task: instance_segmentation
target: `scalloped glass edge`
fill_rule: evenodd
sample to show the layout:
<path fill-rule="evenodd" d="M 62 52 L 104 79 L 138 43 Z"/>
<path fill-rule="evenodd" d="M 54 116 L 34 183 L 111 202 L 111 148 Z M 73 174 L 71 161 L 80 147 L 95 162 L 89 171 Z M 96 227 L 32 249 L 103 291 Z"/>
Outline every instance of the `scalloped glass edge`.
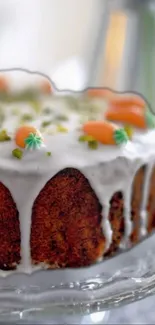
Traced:
<path fill-rule="evenodd" d="M 84 313 L 93 312 L 113 308 L 145 297 L 155 292 L 155 260 L 154 256 L 155 244 L 155 236 L 152 235 L 128 251 L 106 260 L 90 267 L 77 269 L 66 269 L 38 271 L 30 275 L 26 274 L 16 273 L 0 279 L 0 306 L 3 310 L 6 306 L 12 310 L 19 307 L 23 309 L 32 308 L 42 308 L 47 307 L 64 310 L 68 314 L 72 310 Z"/>

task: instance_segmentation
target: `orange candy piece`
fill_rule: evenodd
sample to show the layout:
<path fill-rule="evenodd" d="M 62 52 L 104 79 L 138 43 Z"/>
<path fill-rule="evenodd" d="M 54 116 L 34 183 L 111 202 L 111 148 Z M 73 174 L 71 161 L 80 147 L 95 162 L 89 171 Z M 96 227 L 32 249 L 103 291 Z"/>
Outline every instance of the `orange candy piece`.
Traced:
<path fill-rule="evenodd" d="M 18 146 L 22 148 L 25 148 L 25 140 L 31 133 L 36 134 L 39 136 L 40 136 L 40 133 L 35 127 L 31 126 L 22 126 L 18 128 L 15 135 L 15 141 L 17 145 Z"/>
<path fill-rule="evenodd" d="M 113 110 L 114 108 L 119 110 L 123 109 L 127 109 L 131 107 L 132 106 L 136 106 L 140 108 L 141 108 L 142 111 L 145 111 L 146 105 L 146 104 L 145 100 L 141 97 L 137 95 L 133 94 L 134 95 L 118 95 L 113 97 L 110 102 L 110 109 L 112 106 Z"/>
<path fill-rule="evenodd" d="M 89 88 L 87 91 L 87 95 L 92 98 L 101 98 L 110 99 L 114 96 L 114 92 L 111 90 L 107 88 Z"/>
<path fill-rule="evenodd" d="M 116 109 L 111 107 L 105 114 L 105 118 L 108 120 L 118 122 L 125 124 L 132 125 L 136 127 L 141 129 L 145 129 L 148 127 L 146 118 L 145 117 L 145 112 L 143 112 L 141 108 L 136 106 L 131 106 L 127 108 Z"/>
<path fill-rule="evenodd" d="M 45 80 L 41 83 L 40 87 L 41 91 L 45 94 L 52 94 L 52 87 L 51 83 L 47 80 Z"/>
<path fill-rule="evenodd" d="M 0 92 L 7 92 L 9 90 L 9 86 L 8 81 L 4 76 L 0 76 Z"/>
<path fill-rule="evenodd" d="M 97 141 L 103 144 L 110 145 L 114 145 L 119 144 L 122 142 L 126 142 L 127 140 L 127 136 L 124 130 L 119 128 L 118 126 L 107 121 L 88 121 L 83 125 L 83 129 L 84 133 L 90 136 L 91 136 Z M 117 136 L 121 137 L 121 139 L 119 143 L 117 143 Z M 118 135 L 117 133 L 118 131 Z"/>

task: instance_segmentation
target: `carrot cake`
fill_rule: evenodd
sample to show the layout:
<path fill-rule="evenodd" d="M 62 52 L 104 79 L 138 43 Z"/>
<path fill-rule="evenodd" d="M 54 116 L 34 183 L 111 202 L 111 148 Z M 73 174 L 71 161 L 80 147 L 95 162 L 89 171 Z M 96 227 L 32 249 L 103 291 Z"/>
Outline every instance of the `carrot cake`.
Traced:
<path fill-rule="evenodd" d="M 31 272 L 39 268 L 74 268 L 86 266 L 100 262 L 124 249 L 131 247 L 138 242 L 155 228 L 155 141 L 154 118 L 148 110 L 147 104 L 143 99 L 132 94 L 123 94 L 114 98 L 110 92 L 91 91 L 80 94 L 66 94 L 50 92 L 48 87 L 43 87 L 44 92 L 11 94 L 4 86 L 0 94 L 0 269 L 7 274 L 11 269 L 15 272 Z"/>

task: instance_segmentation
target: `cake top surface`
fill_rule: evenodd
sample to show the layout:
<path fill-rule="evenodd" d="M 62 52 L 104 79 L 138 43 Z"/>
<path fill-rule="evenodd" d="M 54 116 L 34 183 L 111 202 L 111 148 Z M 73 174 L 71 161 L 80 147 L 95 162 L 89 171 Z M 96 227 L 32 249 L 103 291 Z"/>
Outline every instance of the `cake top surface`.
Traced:
<path fill-rule="evenodd" d="M 155 154 L 155 130 L 135 130 L 132 140 L 119 146 L 115 145 L 105 145 L 99 142 L 96 147 L 90 148 L 86 142 L 80 140 L 82 133 L 81 129 L 84 123 L 90 120 L 103 120 L 108 105 L 106 100 L 97 96 L 92 98 L 80 94 L 64 94 L 61 92 L 54 94 L 49 92 L 42 93 L 32 89 L 26 89 L 19 92 L 0 92 L 0 138 L 2 130 L 6 130 L 7 134 L 11 139 L 10 141 L 0 141 L 0 165 L 3 170 L 13 170 L 24 173 L 39 173 L 46 172 L 51 165 L 55 172 L 67 167 L 83 168 L 97 164 L 113 160 L 119 157 L 131 159 L 139 159 L 142 157 L 146 161 L 151 159 Z M 23 150 L 22 160 L 18 159 L 12 155 L 12 151 L 17 148 L 15 141 L 15 132 L 18 127 L 27 124 L 41 131 L 45 146 L 37 150 Z"/>

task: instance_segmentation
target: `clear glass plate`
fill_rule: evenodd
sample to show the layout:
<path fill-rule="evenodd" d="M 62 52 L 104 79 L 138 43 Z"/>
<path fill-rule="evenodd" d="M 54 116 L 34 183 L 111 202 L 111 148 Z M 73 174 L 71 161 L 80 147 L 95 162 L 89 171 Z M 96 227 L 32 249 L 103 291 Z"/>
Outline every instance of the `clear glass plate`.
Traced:
<path fill-rule="evenodd" d="M 16 319 L 25 319 L 32 314 L 36 314 L 56 316 L 64 315 L 73 315 L 88 314 L 105 310 L 109 310 L 115 307 L 121 306 L 146 297 L 155 293 L 155 260 L 154 256 L 155 244 L 155 237 L 152 235 L 134 248 L 128 251 L 90 267 L 77 269 L 66 269 L 38 271 L 30 275 L 16 273 L 0 279 L 0 313 L 1 317 L 8 320 L 11 316 L 11 320 Z"/>

